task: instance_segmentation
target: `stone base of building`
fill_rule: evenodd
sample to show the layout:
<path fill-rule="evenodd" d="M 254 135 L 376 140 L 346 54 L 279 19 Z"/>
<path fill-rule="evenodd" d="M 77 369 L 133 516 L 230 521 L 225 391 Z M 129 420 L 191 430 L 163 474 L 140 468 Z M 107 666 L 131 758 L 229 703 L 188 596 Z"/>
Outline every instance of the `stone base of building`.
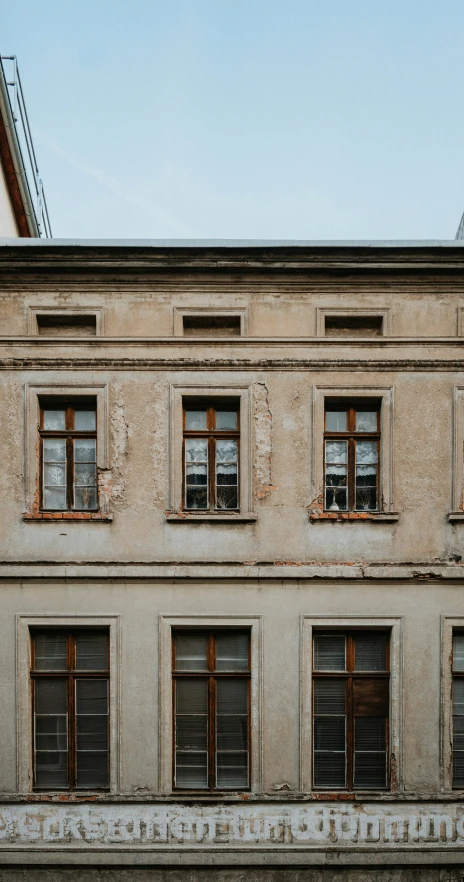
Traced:
<path fill-rule="evenodd" d="M 31 866 L 0 869 L 0 882 L 464 882 L 464 857 L 462 868 L 437 866 L 424 867 L 392 868 L 385 867 L 367 868 L 358 867 L 346 868 L 261 868 L 257 866 L 243 867 L 176 868 L 122 867 L 103 868 L 91 867 L 43 867 Z"/>

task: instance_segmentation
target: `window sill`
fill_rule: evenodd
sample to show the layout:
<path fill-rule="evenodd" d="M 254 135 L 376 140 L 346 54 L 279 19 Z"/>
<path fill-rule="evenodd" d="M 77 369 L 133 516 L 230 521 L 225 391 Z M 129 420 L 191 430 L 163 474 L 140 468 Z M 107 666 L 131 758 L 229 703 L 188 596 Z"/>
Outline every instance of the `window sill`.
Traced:
<path fill-rule="evenodd" d="M 109 522 L 113 522 L 113 514 L 100 512 L 27 512 L 23 514 L 23 521 L 28 522 L 70 521 L 75 522 L 90 521 Z"/>
<path fill-rule="evenodd" d="M 464 512 L 463 510 L 459 510 L 457 511 L 453 511 L 448 514 L 448 521 L 451 522 L 457 522 L 464 521 Z"/>
<path fill-rule="evenodd" d="M 308 513 L 308 517 L 311 523 L 325 522 L 338 523 L 367 521 L 388 523 L 397 522 L 400 516 L 400 512 L 327 512 L 313 511 Z"/>
<path fill-rule="evenodd" d="M 165 511 L 165 517 L 167 522 L 172 523 L 187 523 L 198 522 L 221 523 L 252 523 L 257 521 L 257 514 L 251 512 L 245 513 L 231 513 L 229 514 L 221 512 L 214 513 L 210 512 L 204 512 L 204 513 L 180 511 L 177 512 Z"/>

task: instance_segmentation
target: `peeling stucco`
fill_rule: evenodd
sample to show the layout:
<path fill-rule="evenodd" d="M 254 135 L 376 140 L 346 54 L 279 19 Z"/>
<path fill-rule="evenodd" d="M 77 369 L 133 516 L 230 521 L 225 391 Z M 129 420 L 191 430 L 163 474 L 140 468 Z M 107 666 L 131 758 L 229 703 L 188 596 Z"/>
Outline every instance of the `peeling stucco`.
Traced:
<path fill-rule="evenodd" d="M 269 405 L 267 385 L 262 381 L 253 383 L 253 394 L 255 429 L 255 464 L 256 496 L 260 500 L 278 488 L 272 484 L 271 468 L 272 446 L 272 415 Z"/>
<path fill-rule="evenodd" d="M 123 393 L 120 384 L 115 384 L 113 388 L 113 401 L 110 412 L 111 465 L 111 469 L 99 469 L 98 479 L 100 498 L 100 504 L 103 511 L 108 510 L 109 501 L 119 508 L 124 507 L 125 501 L 125 466 L 127 453 L 128 435 L 128 425 L 125 414 L 125 406 Z"/>

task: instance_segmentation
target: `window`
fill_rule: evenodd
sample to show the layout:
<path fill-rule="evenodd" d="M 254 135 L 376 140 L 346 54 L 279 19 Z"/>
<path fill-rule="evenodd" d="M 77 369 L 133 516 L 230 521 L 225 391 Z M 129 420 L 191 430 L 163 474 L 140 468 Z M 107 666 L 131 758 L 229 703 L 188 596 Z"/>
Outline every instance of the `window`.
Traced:
<path fill-rule="evenodd" d="M 240 336 L 242 332 L 242 320 L 241 315 L 226 314 L 212 315 L 192 314 L 182 316 L 183 324 L 183 335 L 188 336 L 209 337 Z"/>
<path fill-rule="evenodd" d="M 32 636 L 32 670 L 34 788 L 39 789 L 67 790 L 74 789 L 107 789 L 109 785 L 109 642 L 107 630 L 74 630 L 49 629 L 33 631 Z"/>
<path fill-rule="evenodd" d="M 226 401 L 195 403 L 191 401 L 184 402 L 184 426 L 183 451 L 184 473 L 184 506 L 185 510 L 234 511 L 239 510 L 239 451 L 240 429 L 238 404 Z"/>
<path fill-rule="evenodd" d="M 380 336 L 383 332 L 383 315 L 325 315 L 325 336 L 348 337 L 353 337 Z"/>
<path fill-rule="evenodd" d="M 379 507 L 380 410 L 378 403 L 372 401 L 333 403 L 328 400 L 325 407 L 325 430 L 324 435 L 325 465 L 325 497 L 324 506 L 326 511 L 377 511 Z"/>
<path fill-rule="evenodd" d="M 250 780 L 250 631 L 229 630 L 201 631 L 173 631 L 172 658 L 173 674 L 174 765 L 173 774 L 173 786 L 178 789 L 212 790 L 235 789 L 248 789 Z"/>
<path fill-rule="evenodd" d="M 388 786 L 389 702 L 389 641 L 387 633 L 367 631 L 313 632 L 313 786 L 318 789 L 330 790 L 383 789 Z"/>
<path fill-rule="evenodd" d="M 40 413 L 41 500 L 41 509 L 47 511 L 94 511 L 98 509 L 96 460 L 97 454 L 96 406 L 94 402 L 83 402 L 75 403 L 56 398 L 42 402 Z"/>
<path fill-rule="evenodd" d="M 453 764 L 452 783 L 454 788 L 464 789 L 464 632 L 455 632 L 453 636 L 453 661 L 452 665 L 453 679 L 452 693 L 453 697 L 453 722 L 452 727 L 453 731 L 452 746 Z"/>
<path fill-rule="evenodd" d="M 95 336 L 97 332 L 97 319 L 96 315 L 76 314 L 67 315 L 66 313 L 45 313 L 43 314 L 37 314 L 37 330 L 39 335 L 72 337 L 79 336 Z"/>

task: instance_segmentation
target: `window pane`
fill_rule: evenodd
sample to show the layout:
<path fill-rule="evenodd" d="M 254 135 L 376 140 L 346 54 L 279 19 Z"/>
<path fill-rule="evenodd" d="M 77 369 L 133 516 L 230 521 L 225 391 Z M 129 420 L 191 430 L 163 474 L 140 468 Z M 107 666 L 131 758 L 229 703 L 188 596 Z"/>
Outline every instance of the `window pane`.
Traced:
<path fill-rule="evenodd" d="M 57 751 L 49 752 L 37 750 L 36 755 L 36 765 L 35 786 L 39 788 L 56 789 L 67 789 L 68 785 L 68 769 L 67 771 L 68 759 L 67 752 L 63 752 Z"/>
<path fill-rule="evenodd" d="M 248 680 L 217 680 L 216 755 L 216 786 L 226 788 L 248 786 Z"/>
<path fill-rule="evenodd" d="M 96 789 L 107 788 L 109 785 L 109 778 L 108 755 L 106 751 L 101 752 L 83 751 L 78 750 L 76 757 L 77 770 L 76 783 L 76 787 L 84 789 Z"/>
<path fill-rule="evenodd" d="M 328 671 L 332 670 L 345 671 L 345 635 L 314 635 L 314 669 L 320 671 Z"/>
<path fill-rule="evenodd" d="M 216 733 L 217 749 L 220 751 L 246 751 L 248 746 L 248 716 L 218 715 L 216 725 Z"/>
<path fill-rule="evenodd" d="M 108 715 L 78 715 L 76 723 L 77 747 L 77 751 L 108 751 Z"/>
<path fill-rule="evenodd" d="M 76 681 L 76 711 L 77 715 L 106 715 L 108 712 L 108 681 L 98 679 L 80 679 Z"/>
<path fill-rule="evenodd" d="M 94 511 L 98 509 L 98 504 L 96 488 L 75 488 L 74 493 L 74 509 L 78 511 L 84 511 L 89 510 Z"/>
<path fill-rule="evenodd" d="M 35 720 L 35 736 L 36 750 L 53 752 L 58 751 L 67 751 L 67 714 L 61 716 L 55 715 L 36 715 Z"/>
<path fill-rule="evenodd" d="M 76 654 L 76 670 L 87 670 L 100 671 L 108 669 L 108 634 L 95 631 L 84 632 L 78 631 L 75 636 Z"/>
<path fill-rule="evenodd" d="M 216 766 L 216 787 L 225 789 L 247 787 L 248 785 L 248 753 L 226 753 L 218 752 Z"/>
<path fill-rule="evenodd" d="M 44 487 L 65 486 L 66 482 L 66 474 L 64 465 L 54 465 L 44 464 Z"/>
<path fill-rule="evenodd" d="M 227 464 L 233 464 L 237 462 L 238 454 L 238 448 L 237 441 L 232 439 L 218 439 L 216 442 L 216 452 L 217 470 L 224 474 L 234 473 Z"/>
<path fill-rule="evenodd" d="M 331 487 L 326 487 L 325 504 L 325 511 L 337 511 L 339 510 L 344 511 L 347 509 L 347 493 L 346 489 L 338 489 Z"/>
<path fill-rule="evenodd" d="M 86 464 L 82 463 L 76 463 L 74 471 L 74 481 L 76 486 L 96 486 L 96 466 L 91 463 Z"/>
<path fill-rule="evenodd" d="M 453 715 L 453 787 L 464 787 L 464 715 Z M 464 709 L 461 704 L 461 710 Z"/>
<path fill-rule="evenodd" d="M 66 443 L 65 439 L 43 438 L 43 457 L 44 463 L 56 463 L 65 462 L 66 458 Z"/>
<path fill-rule="evenodd" d="M 356 432 L 377 432 L 377 411 L 356 411 Z"/>
<path fill-rule="evenodd" d="M 219 509 L 236 509 L 238 505 L 238 445 L 236 440 L 225 440 L 218 439 L 216 442 L 216 507 Z"/>
<path fill-rule="evenodd" d="M 206 430 L 207 426 L 207 418 L 206 410 L 186 410 L 185 415 L 185 424 L 186 430 L 192 431 L 195 430 Z"/>
<path fill-rule="evenodd" d="M 205 789 L 208 785 L 208 757 L 206 752 L 186 752 L 176 751 L 175 782 L 177 787 L 189 789 Z"/>
<path fill-rule="evenodd" d="M 207 743 L 208 719 L 206 715 L 193 715 L 195 714 L 184 715 L 178 714 L 176 720 L 176 747 L 182 751 L 188 751 L 203 752 L 207 750 Z"/>
<path fill-rule="evenodd" d="M 347 431 L 347 411 L 332 411 L 326 410 L 326 431 L 341 432 Z"/>
<path fill-rule="evenodd" d="M 314 713 L 317 715 L 345 715 L 345 694 L 346 684 L 345 680 L 329 679 L 314 679 Z"/>
<path fill-rule="evenodd" d="M 180 787 L 204 789 L 208 786 L 208 760 L 206 747 L 208 734 L 208 685 L 207 680 L 177 680 L 175 684 L 176 708 L 176 750 L 175 777 L 176 785 Z"/>
<path fill-rule="evenodd" d="M 176 699 L 176 714 L 193 714 L 195 715 L 207 713 L 207 681 L 202 679 L 187 680 L 179 679 L 175 683 Z"/>
<path fill-rule="evenodd" d="M 35 689 L 35 783 L 37 787 L 44 787 L 62 789 L 68 787 L 67 752 L 67 680 L 51 679 L 41 679 L 36 681 L 34 685 Z"/>
<path fill-rule="evenodd" d="M 67 715 L 67 679 L 40 679 L 35 682 L 35 711 L 37 715 Z"/>
<path fill-rule="evenodd" d="M 43 414 L 43 426 L 44 430 L 53 430 L 60 431 L 65 430 L 66 426 L 65 417 L 65 408 L 61 409 L 44 409 Z"/>
<path fill-rule="evenodd" d="M 329 752 L 314 751 L 314 786 L 317 788 L 338 789 L 344 789 L 346 782 L 346 757 L 344 752 Z"/>
<path fill-rule="evenodd" d="M 175 638 L 175 648 L 176 670 L 207 670 L 207 651 L 208 641 L 205 635 L 178 634 Z"/>
<path fill-rule="evenodd" d="M 238 633 L 236 634 L 230 633 L 219 633 L 216 638 L 216 670 L 223 671 L 248 670 L 248 635 Z"/>
<path fill-rule="evenodd" d="M 347 464 L 347 441 L 325 441 L 325 460 L 327 464 Z M 362 443 L 372 443 L 370 442 L 359 442 Z"/>
<path fill-rule="evenodd" d="M 80 438 L 74 440 L 74 459 L 76 463 L 92 463 L 96 462 L 96 439 L 88 439 Z"/>
<path fill-rule="evenodd" d="M 455 715 L 464 715 L 464 679 L 455 679 L 453 682 L 453 711 Z"/>
<path fill-rule="evenodd" d="M 74 416 L 74 426 L 76 431 L 87 431 L 96 429 L 96 412 L 94 409 L 88 410 L 77 410 L 76 408 Z"/>
<path fill-rule="evenodd" d="M 216 686 L 217 690 L 217 714 L 240 715 L 248 715 L 248 681 L 245 679 L 218 679 Z"/>
<path fill-rule="evenodd" d="M 216 430 L 237 430 L 237 411 L 216 411 Z"/>
<path fill-rule="evenodd" d="M 382 788 L 386 786 L 387 759 L 386 754 L 386 720 L 379 718 L 355 718 L 354 786 L 358 788 L 373 788 L 378 787 Z"/>
<path fill-rule="evenodd" d="M 378 463 L 378 446 L 377 441 L 356 441 L 356 463 L 366 465 Z"/>
<path fill-rule="evenodd" d="M 45 670 L 57 670 L 62 671 L 67 669 L 67 638 L 65 633 L 49 632 L 35 635 L 34 640 L 35 651 L 34 654 L 35 658 L 34 669 L 38 671 Z"/>
<path fill-rule="evenodd" d="M 45 488 L 43 492 L 43 503 L 44 509 L 55 510 L 66 510 L 66 489 L 49 489 Z"/>
<path fill-rule="evenodd" d="M 314 724 L 314 746 L 315 750 L 330 751 L 345 751 L 346 730 L 346 720 L 345 716 L 330 716 L 326 717 L 315 717 Z"/>
<path fill-rule="evenodd" d="M 453 669 L 457 671 L 464 671 L 464 634 L 456 633 L 453 638 Z"/>
<path fill-rule="evenodd" d="M 81 679 L 76 681 L 76 721 L 77 743 L 76 758 L 77 772 L 76 783 L 78 788 L 104 788 L 108 786 L 108 680 L 89 680 Z"/>
<path fill-rule="evenodd" d="M 386 659 L 387 637 L 383 634 L 364 634 L 355 636 L 355 671 L 386 671 Z"/>

